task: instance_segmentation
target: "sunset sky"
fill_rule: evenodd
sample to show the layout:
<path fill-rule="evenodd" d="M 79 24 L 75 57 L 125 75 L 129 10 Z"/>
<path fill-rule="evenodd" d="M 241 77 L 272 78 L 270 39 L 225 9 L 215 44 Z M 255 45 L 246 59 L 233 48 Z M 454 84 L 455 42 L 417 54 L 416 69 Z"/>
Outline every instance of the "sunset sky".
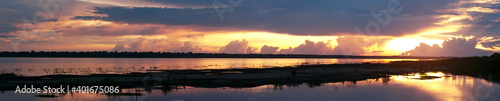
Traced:
<path fill-rule="evenodd" d="M 333 55 L 375 55 L 446 56 L 478 56 L 489 55 L 495 52 L 500 52 L 500 1 L 496 0 L 0 0 L 0 51 L 133 51 L 219 53 L 253 53 L 276 54 L 310 54 Z"/>

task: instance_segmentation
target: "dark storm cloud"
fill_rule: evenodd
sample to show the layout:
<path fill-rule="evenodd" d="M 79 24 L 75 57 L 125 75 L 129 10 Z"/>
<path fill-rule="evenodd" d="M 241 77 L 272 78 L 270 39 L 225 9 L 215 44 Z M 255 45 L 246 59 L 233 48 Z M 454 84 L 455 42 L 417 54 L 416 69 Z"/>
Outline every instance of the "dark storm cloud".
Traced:
<path fill-rule="evenodd" d="M 453 38 L 453 39 L 445 41 L 442 43 L 442 47 L 441 48 L 438 44 L 430 45 L 424 43 L 420 43 L 420 45 L 416 47 L 412 50 L 407 51 L 403 53 L 402 54 L 402 55 L 409 56 L 463 56 L 486 56 L 491 54 L 493 52 L 484 50 L 477 49 L 475 48 L 478 42 L 477 43 L 478 40 L 474 38 L 469 40 L 462 38 Z"/>
<path fill-rule="evenodd" d="M 70 19 L 75 20 L 99 20 L 103 19 L 103 17 L 93 16 L 74 16 L 76 17 Z"/>
<path fill-rule="evenodd" d="M 67 6 L 66 4 L 71 0 L 0 0 L 0 33 L 4 33 L 9 32 L 20 30 L 22 28 L 16 28 L 11 26 L 9 27 L 4 27 L 7 26 L 3 24 L 5 24 L 9 25 L 24 24 L 37 24 L 45 22 L 56 22 L 59 20 L 57 17 L 58 12 L 62 11 Z"/>
<path fill-rule="evenodd" d="M 482 42 L 481 45 L 486 48 L 495 49 L 495 47 L 500 47 L 500 40 L 498 41 L 486 42 Z"/>
<path fill-rule="evenodd" d="M 0 23 L 0 33 L 4 33 L 14 31 L 20 30 L 20 29 L 13 27 L 9 24 L 6 24 Z"/>
<path fill-rule="evenodd" d="M 18 36 L 14 36 L 4 35 L 0 35 L 0 38 L 11 38 L 16 37 Z"/>
<path fill-rule="evenodd" d="M 500 16 L 500 14 L 496 13 L 483 13 L 471 12 L 471 16 L 474 17 L 474 20 L 465 20 L 460 22 L 471 25 L 461 29 L 459 32 L 465 35 L 471 35 L 480 37 L 483 36 L 498 36 L 500 31 L 500 25 L 498 17 Z"/>
<path fill-rule="evenodd" d="M 111 36 L 130 35 L 139 35 L 137 34 L 146 35 L 152 35 L 160 33 L 164 33 L 164 31 L 161 31 L 165 28 L 164 27 L 158 26 L 130 26 L 122 27 L 102 26 L 95 26 L 93 27 L 73 27 L 60 31 L 66 33 L 63 35 L 68 36 L 79 36 L 92 35 L 107 36 Z"/>
<path fill-rule="evenodd" d="M 38 22 L 53 22 L 58 21 L 58 19 L 52 17 L 56 17 L 56 13 L 63 11 L 65 9 L 67 9 L 67 5 L 70 0 L 0 0 L 0 23 L 14 24 L 21 23 L 26 23 L 26 22 L 22 20 L 24 18 L 29 21 L 36 20 L 41 20 Z M 44 17 L 48 17 L 49 18 L 44 18 Z M 29 22 L 32 23 L 34 22 Z"/>
<path fill-rule="evenodd" d="M 225 0 L 219 1 L 228 5 L 224 6 L 232 9 L 222 13 L 223 20 L 221 21 L 216 11 L 213 7 L 212 0 L 167 1 L 163 0 L 149 0 L 161 3 L 168 3 L 177 5 L 196 6 L 208 6 L 205 8 L 161 8 L 139 7 L 108 7 L 106 8 L 96 7 L 94 13 L 108 15 L 107 17 L 87 16 L 78 16 L 72 19 L 89 20 L 101 19 L 109 21 L 122 22 L 136 24 L 147 24 L 188 25 L 212 27 L 215 30 L 236 29 L 265 31 L 298 35 L 340 35 L 357 33 L 352 28 L 358 25 L 361 29 L 365 29 L 365 25 L 371 21 L 378 21 L 372 16 L 371 11 L 387 10 L 389 2 L 399 1 L 403 10 L 400 14 L 391 14 L 390 23 L 385 27 L 381 28 L 380 35 L 386 35 L 399 36 L 405 34 L 411 34 L 424 28 L 436 26 L 434 23 L 440 20 L 436 16 L 444 13 L 436 11 L 452 8 L 448 5 L 457 2 L 456 0 L 421 0 L 417 1 L 397 0 L 317 0 L 313 1 L 307 0 L 243 0 L 239 5 L 231 5 Z M 387 16 L 381 16 L 384 20 Z"/>
<path fill-rule="evenodd" d="M 500 33 L 500 18 L 499 20 L 500 12 L 500 4 L 487 4 L 475 3 L 472 3 L 468 4 L 463 4 L 462 7 L 481 7 L 485 9 L 489 9 L 494 11 L 490 12 L 476 12 L 474 11 L 466 12 L 473 18 L 460 21 L 458 22 L 468 25 L 456 32 L 459 32 L 459 34 L 466 35 L 470 35 L 479 37 L 486 36 L 500 36 L 499 31 Z"/>
<path fill-rule="evenodd" d="M 147 0 L 145 1 L 150 1 L 158 3 L 168 4 L 172 4 L 178 6 L 182 6 L 187 7 L 185 6 L 192 7 L 205 7 L 212 6 L 213 0 Z M 231 0 L 234 1 L 240 1 L 238 0 Z M 224 1 L 226 0 L 222 0 Z"/>
<path fill-rule="evenodd" d="M 57 22 L 59 20 L 56 18 L 53 18 L 49 19 L 43 20 L 43 22 Z"/>
<path fill-rule="evenodd" d="M 0 19 L 0 23 L 6 23 L 11 24 L 18 23 L 22 23 L 24 22 L 20 19 L 23 17 L 25 17 L 30 18 L 40 9 L 35 6 L 34 6 L 30 3 L 35 3 L 37 2 L 33 2 L 18 0 L 0 0 L 0 15 L 1 13 Z M 29 2 L 28 4 L 26 3 Z"/>

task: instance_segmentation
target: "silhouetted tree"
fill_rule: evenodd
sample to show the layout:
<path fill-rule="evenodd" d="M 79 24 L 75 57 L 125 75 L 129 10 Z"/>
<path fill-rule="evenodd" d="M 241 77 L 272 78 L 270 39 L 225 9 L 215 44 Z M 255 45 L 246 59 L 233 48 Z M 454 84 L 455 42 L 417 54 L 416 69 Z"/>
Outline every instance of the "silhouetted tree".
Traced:
<path fill-rule="evenodd" d="M 490 56 L 492 57 L 500 57 L 500 53 L 495 53 Z"/>

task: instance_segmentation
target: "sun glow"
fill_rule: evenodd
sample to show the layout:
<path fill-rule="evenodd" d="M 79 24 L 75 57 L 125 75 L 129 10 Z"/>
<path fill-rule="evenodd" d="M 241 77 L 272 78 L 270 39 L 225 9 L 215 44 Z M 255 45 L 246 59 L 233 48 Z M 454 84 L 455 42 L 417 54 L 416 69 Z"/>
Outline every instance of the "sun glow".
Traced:
<path fill-rule="evenodd" d="M 388 51 L 389 54 L 388 55 L 392 54 L 393 55 L 398 55 L 402 53 L 403 52 L 408 51 L 413 49 L 421 43 L 429 44 L 430 45 L 437 44 L 441 46 L 441 42 L 442 44 L 443 40 L 434 39 L 430 39 L 412 38 L 397 38 L 388 42 L 385 46 L 385 50 Z"/>

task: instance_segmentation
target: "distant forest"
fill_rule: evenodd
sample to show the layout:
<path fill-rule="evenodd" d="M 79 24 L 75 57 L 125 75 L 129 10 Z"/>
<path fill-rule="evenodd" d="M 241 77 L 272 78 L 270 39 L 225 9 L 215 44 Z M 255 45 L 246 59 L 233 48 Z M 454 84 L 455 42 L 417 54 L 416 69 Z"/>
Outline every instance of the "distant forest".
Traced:
<path fill-rule="evenodd" d="M 451 57 L 426 57 L 404 56 L 364 56 L 342 55 L 318 55 L 296 54 L 238 54 L 216 53 L 194 53 L 190 52 L 186 53 L 180 52 L 173 53 L 169 52 L 122 52 L 113 51 L 115 52 L 101 51 L 81 52 L 55 51 L 38 51 L 40 52 L 33 51 L 25 51 L 15 52 L 5 51 L 0 53 L 0 57 L 63 57 L 86 58 L 354 58 L 377 59 L 436 59 L 453 58 Z"/>

